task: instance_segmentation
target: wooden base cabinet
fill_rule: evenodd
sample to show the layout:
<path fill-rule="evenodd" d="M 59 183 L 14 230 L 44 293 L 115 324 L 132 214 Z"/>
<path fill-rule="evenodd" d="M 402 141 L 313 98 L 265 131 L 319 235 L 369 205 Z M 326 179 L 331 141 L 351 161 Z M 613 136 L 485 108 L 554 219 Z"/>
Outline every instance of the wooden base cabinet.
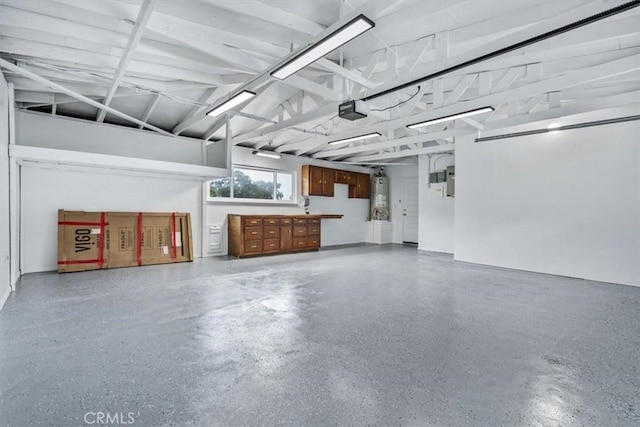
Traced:
<path fill-rule="evenodd" d="M 251 216 L 228 214 L 228 254 L 233 256 L 240 257 L 308 250 L 317 250 L 320 246 L 321 223 L 320 216 L 309 215 L 299 216 Z"/>

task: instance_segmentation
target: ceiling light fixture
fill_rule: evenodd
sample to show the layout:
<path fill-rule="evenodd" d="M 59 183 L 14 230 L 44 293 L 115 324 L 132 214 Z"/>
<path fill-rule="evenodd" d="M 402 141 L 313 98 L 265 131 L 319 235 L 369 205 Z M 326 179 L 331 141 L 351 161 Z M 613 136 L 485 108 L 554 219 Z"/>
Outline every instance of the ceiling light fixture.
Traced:
<path fill-rule="evenodd" d="M 548 129 L 550 134 L 556 133 L 560 131 L 557 129 L 561 126 L 557 123 L 552 123 L 546 128 Z"/>
<path fill-rule="evenodd" d="M 358 140 L 372 138 L 382 136 L 379 132 L 376 132 L 368 134 L 347 138 L 329 142 L 328 144 L 330 145 L 334 145 L 346 143 Z"/>
<path fill-rule="evenodd" d="M 422 122 L 415 123 L 407 126 L 407 128 L 414 129 L 434 124 L 441 123 L 458 119 L 472 116 L 480 114 L 494 111 L 493 107 L 488 106 L 478 109 L 456 114 L 451 115 L 440 118 L 429 120 Z"/>
<path fill-rule="evenodd" d="M 207 113 L 207 115 L 212 117 L 216 117 L 233 108 L 252 98 L 256 96 L 256 93 L 244 90 L 237 94 L 222 103 Z"/>
<path fill-rule="evenodd" d="M 476 138 L 474 142 L 484 142 L 502 139 L 520 137 L 539 134 L 552 133 L 569 130 L 598 126 L 634 121 L 640 120 L 640 115 L 634 115 L 632 116 L 628 116 L 581 123 L 565 125 L 561 125 L 556 127 L 550 127 L 525 131 L 499 135 Z"/>
<path fill-rule="evenodd" d="M 375 26 L 375 23 L 365 16 L 361 14 L 318 42 L 306 49 L 271 72 L 271 76 L 281 80 L 288 77 L 350 41 Z"/>
<path fill-rule="evenodd" d="M 255 150 L 251 152 L 254 155 L 269 158 L 277 159 L 281 158 L 281 154 L 276 152 L 270 151 Z"/>

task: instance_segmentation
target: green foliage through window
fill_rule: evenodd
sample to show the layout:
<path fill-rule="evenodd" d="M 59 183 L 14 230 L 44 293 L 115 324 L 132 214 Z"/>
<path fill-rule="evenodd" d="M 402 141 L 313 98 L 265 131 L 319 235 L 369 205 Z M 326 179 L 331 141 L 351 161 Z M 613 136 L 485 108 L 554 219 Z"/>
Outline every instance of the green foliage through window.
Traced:
<path fill-rule="evenodd" d="M 210 182 L 210 197 L 215 198 L 253 199 L 293 201 L 293 174 L 289 172 L 243 168 L 233 168 L 233 188 L 231 178 L 222 178 Z"/>

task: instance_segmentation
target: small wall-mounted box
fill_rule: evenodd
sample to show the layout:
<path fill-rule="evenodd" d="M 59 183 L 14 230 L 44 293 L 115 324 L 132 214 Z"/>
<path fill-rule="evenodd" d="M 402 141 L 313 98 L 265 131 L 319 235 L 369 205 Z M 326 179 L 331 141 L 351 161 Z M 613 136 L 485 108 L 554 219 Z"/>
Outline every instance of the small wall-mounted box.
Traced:
<path fill-rule="evenodd" d="M 447 197 L 454 197 L 455 195 L 455 166 L 448 166 L 446 169 L 446 193 Z"/>

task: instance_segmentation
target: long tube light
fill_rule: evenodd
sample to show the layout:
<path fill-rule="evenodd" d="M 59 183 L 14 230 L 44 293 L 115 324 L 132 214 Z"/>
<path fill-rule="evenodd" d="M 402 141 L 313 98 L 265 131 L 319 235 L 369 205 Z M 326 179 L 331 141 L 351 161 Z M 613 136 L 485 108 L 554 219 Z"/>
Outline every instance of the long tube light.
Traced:
<path fill-rule="evenodd" d="M 271 76 L 281 80 L 288 77 L 350 41 L 375 26 L 375 22 L 361 14 L 338 29 L 282 65 L 271 72 Z"/>
<path fill-rule="evenodd" d="M 216 117 L 233 108 L 252 98 L 257 95 L 253 92 L 243 90 L 216 107 L 207 113 L 207 115 L 212 117 Z"/>
<path fill-rule="evenodd" d="M 407 126 L 407 128 L 414 129 L 426 126 L 445 122 L 476 115 L 494 111 L 493 107 L 488 106 L 478 109 L 456 114 L 451 115 L 439 118 L 416 123 Z"/>
<path fill-rule="evenodd" d="M 640 115 L 634 115 L 622 117 L 595 121 L 559 126 L 550 127 L 506 134 L 476 138 L 475 143 L 502 139 L 520 137 L 546 133 L 553 134 L 561 131 L 584 128 L 626 122 L 631 121 L 640 120 Z"/>
<path fill-rule="evenodd" d="M 269 158 L 277 159 L 281 158 L 281 154 L 280 153 L 269 151 L 255 150 L 251 153 L 254 155 Z"/>
<path fill-rule="evenodd" d="M 382 135 L 378 132 L 374 132 L 374 133 L 367 134 L 338 140 L 329 142 L 328 144 L 330 145 L 334 145 L 346 143 L 353 141 L 364 139 L 367 139 L 381 136 Z"/>

